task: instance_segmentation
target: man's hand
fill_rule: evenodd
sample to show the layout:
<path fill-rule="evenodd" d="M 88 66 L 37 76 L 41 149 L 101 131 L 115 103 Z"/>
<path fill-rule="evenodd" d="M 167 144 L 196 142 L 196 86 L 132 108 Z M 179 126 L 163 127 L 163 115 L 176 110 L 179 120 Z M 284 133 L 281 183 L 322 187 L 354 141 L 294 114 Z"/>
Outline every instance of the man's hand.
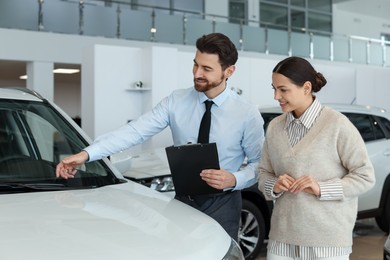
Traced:
<path fill-rule="evenodd" d="M 81 165 L 87 161 L 89 157 L 88 153 L 86 151 L 82 151 L 78 153 L 65 158 L 57 165 L 56 170 L 56 177 L 61 177 L 65 179 L 72 178 L 73 178 L 77 171 L 75 168 Z"/>
<path fill-rule="evenodd" d="M 226 188 L 230 188 L 235 187 L 236 183 L 236 181 L 235 176 L 231 173 L 227 171 L 222 169 L 218 170 L 212 169 L 201 170 L 203 171 L 200 174 L 201 178 L 210 186 L 217 189 L 222 190 Z"/>

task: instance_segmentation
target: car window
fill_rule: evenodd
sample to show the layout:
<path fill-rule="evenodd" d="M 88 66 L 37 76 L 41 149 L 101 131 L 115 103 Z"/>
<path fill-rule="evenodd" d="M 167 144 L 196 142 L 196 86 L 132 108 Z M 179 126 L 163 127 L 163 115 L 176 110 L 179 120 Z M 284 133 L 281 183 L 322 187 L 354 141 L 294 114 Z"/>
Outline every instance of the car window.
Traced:
<path fill-rule="evenodd" d="M 265 133 L 270 122 L 273 119 L 281 114 L 282 113 L 261 113 L 262 117 L 263 117 L 264 123 L 265 124 L 263 126 Z"/>
<path fill-rule="evenodd" d="M 360 133 L 362 137 L 365 142 L 386 138 L 385 133 L 377 120 L 379 120 L 386 129 L 387 132 L 390 133 L 390 121 L 384 118 L 374 117 L 370 115 L 354 113 L 342 113 L 347 116 L 352 123 L 353 123 Z M 271 120 L 280 115 L 280 113 L 268 113 L 264 112 L 261 113 L 264 120 L 264 130 L 266 130 Z"/>
<path fill-rule="evenodd" d="M 64 157 L 78 152 L 88 144 L 75 129 L 51 106 L 45 102 L 12 101 L 0 99 L 0 183 L 17 182 L 31 182 L 60 183 L 68 187 L 76 187 L 104 185 L 113 183 L 115 177 L 106 165 L 101 161 L 87 163 L 80 167 L 74 179 L 70 180 L 58 179 L 55 176 L 55 170 L 56 166 Z"/>
<path fill-rule="evenodd" d="M 365 142 L 381 139 L 385 138 L 385 135 L 383 131 L 378 123 L 372 116 L 364 114 L 348 113 L 344 113 L 355 126 L 357 128 Z"/>
<path fill-rule="evenodd" d="M 386 133 L 387 131 L 387 136 L 389 136 L 390 134 L 390 121 L 388 119 L 381 117 L 377 117 L 377 120 L 380 121 L 380 122 L 385 129 Z"/>

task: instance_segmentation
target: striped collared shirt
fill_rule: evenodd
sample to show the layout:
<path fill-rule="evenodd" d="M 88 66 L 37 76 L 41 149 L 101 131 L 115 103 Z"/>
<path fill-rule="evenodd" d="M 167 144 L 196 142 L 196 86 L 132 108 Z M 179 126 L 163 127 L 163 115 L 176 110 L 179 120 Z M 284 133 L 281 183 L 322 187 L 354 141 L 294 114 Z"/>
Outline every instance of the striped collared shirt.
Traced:
<path fill-rule="evenodd" d="M 314 123 L 316 119 L 319 115 L 322 109 L 322 106 L 318 100 L 314 99 L 313 103 L 309 107 L 302 115 L 301 117 L 296 119 L 291 111 L 287 115 L 286 121 L 285 128 L 289 137 L 290 144 L 293 146 L 297 144 L 306 134 Z"/>
<path fill-rule="evenodd" d="M 312 260 L 320 258 L 349 255 L 352 251 L 352 247 L 318 247 L 300 246 L 284 243 L 277 241 L 270 240 L 268 243 L 268 251 L 277 255 L 305 260 Z M 315 98 L 311 105 L 299 119 L 295 118 L 291 112 L 287 113 L 285 128 L 287 132 L 291 146 L 296 145 L 308 132 L 321 112 L 323 107 L 317 99 Z M 318 198 L 320 200 L 341 200 L 343 197 L 343 192 L 341 180 L 330 180 L 326 182 L 319 182 L 321 194 Z M 273 192 L 273 188 L 276 182 L 277 178 L 268 180 L 265 184 L 265 191 L 276 199 L 283 195 L 283 193 L 276 194 Z"/>

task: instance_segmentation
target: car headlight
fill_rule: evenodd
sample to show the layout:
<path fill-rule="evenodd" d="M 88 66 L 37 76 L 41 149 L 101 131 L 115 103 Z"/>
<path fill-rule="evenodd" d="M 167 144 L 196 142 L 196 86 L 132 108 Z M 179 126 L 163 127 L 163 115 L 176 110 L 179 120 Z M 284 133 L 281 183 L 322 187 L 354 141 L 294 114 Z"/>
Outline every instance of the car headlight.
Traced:
<path fill-rule="evenodd" d="M 233 239 L 231 239 L 231 244 L 229 249 L 225 256 L 221 259 L 224 260 L 243 260 L 245 259 L 242 251 L 240 247 L 237 242 Z"/>
<path fill-rule="evenodd" d="M 156 190 L 160 192 L 168 192 L 176 190 L 174 188 L 173 182 L 171 176 L 161 176 L 159 177 L 149 178 L 147 179 L 137 180 L 137 182 L 150 188 Z"/>

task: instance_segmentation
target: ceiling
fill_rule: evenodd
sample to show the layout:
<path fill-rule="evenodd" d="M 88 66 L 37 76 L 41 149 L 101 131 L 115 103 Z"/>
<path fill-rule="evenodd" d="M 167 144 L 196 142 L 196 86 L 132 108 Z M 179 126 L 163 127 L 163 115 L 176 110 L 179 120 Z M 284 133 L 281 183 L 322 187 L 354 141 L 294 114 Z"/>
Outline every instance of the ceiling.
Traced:
<path fill-rule="evenodd" d="M 373 16 L 385 19 L 390 21 L 390 0 L 369 0 L 371 1 L 363 0 L 333 0 L 333 3 L 337 5 L 337 8 L 364 15 Z M 12 61 L 0 60 L 0 86 L 10 85 L 23 86 L 26 84 L 25 80 L 20 80 L 19 77 L 26 74 L 26 62 L 18 61 Z M 55 84 L 59 83 L 80 85 L 81 79 L 81 73 L 74 74 L 55 74 L 54 78 Z M 53 68 L 73 68 L 80 69 L 80 65 L 76 64 L 55 64 Z"/>

